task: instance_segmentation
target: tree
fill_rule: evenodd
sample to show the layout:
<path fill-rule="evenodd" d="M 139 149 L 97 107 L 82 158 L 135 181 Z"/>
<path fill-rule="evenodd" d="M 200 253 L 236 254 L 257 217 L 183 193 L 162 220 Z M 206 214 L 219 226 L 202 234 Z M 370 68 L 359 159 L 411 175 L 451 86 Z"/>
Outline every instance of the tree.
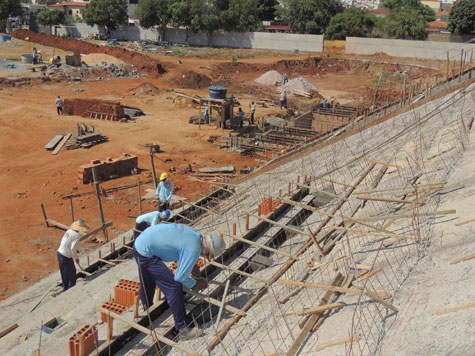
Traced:
<path fill-rule="evenodd" d="M 0 31 L 5 32 L 6 24 L 8 18 L 11 17 L 20 16 L 22 15 L 22 11 L 21 2 L 20 0 L 0 0 Z"/>
<path fill-rule="evenodd" d="M 423 14 L 414 9 L 409 10 L 391 11 L 384 25 L 384 31 L 386 35 L 392 38 L 402 39 L 423 40 L 427 38 L 427 30 L 426 32 L 427 22 Z"/>
<path fill-rule="evenodd" d="M 46 10 L 42 11 L 36 15 L 36 21 L 40 24 L 46 26 L 50 26 L 50 28 L 55 25 L 65 24 L 65 13 L 63 10 L 55 9 L 53 10 Z"/>
<path fill-rule="evenodd" d="M 325 31 L 332 17 L 343 10 L 340 0 L 284 0 L 284 6 L 280 11 L 280 15 L 289 25 L 293 31 L 301 33 L 321 34 Z"/>
<path fill-rule="evenodd" d="M 259 22 L 258 14 L 259 10 L 259 0 L 217 0 L 217 6 L 219 10 L 219 17 L 221 20 L 221 28 L 228 31 L 235 31 L 239 32 L 256 30 Z"/>
<path fill-rule="evenodd" d="M 142 27 L 149 28 L 155 26 L 159 26 L 161 30 L 161 39 L 164 40 L 165 38 L 165 34 L 166 26 L 171 22 L 172 18 L 170 8 L 171 3 L 172 5 L 172 0 L 140 0 L 138 4 L 136 13 Z"/>
<path fill-rule="evenodd" d="M 447 29 L 451 32 L 459 33 L 464 34 L 471 34 L 475 33 L 475 0 L 465 0 L 455 4 L 452 9 L 450 13 L 449 23 Z"/>
<path fill-rule="evenodd" d="M 418 0 L 385 0 L 382 5 L 391 12 L 394 11 L 402 11 L 415 10 L 422 15 L 423 15 L 426 22 L 435 21 L 435 13 L 433 9 L 426 5 L 424 5 Z"/>
<path fill-rule="evenodd" d="M 259 20 L 264 21 L 270 21 L 275 20 L 275 19 L 277 15 L 277 10 L 280 5 L 279 4 L 277 0 L 260 0 L 259 3 L 260 3 L 258 11 L 258 16 Z"/>
<path fill-rule="evenodd" d="M 128 23 L 127 4 L 126 0 L 91 0 L 89 4 L 84 12 L 83 17 L 86 23 L 91 26 L 96 25 L 104 28 L 108 31 L 117 29 L 120 25 L 124 25 Z"/>
<path fill-rule="evenodd" d="M 200 29 L 201 19 L 205 12 L 205 3 L 201 0 L 179 0 L 173 2 L 169 7 L 172 23 L 174 27 L 185 27 L 186 33 L 186 43 L 189 44 L 189 30 L 196 32 Z"/>
<path fill-rule="evenodd" d="M 357 8 L 348 8 L 341 13 L 337 14 L 331 18 L 329 25 L 324 33 L 330 40 L 344 40 L 347 36 L 360 37 L 367 37 L 372 33 L 373 29 L 378 22 L 378 18 L 373 14 L 367 12 Z"/>

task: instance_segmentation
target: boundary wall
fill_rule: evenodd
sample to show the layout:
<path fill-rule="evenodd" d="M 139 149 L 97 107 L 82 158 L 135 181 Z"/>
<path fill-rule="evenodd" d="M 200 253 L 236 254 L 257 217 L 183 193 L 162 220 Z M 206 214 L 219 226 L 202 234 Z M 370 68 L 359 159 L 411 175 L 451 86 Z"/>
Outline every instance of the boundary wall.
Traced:
<path fill-rule="evenodd" d="M 461 49 L 469 53 L 475 49 L 475 44 L 467 43 L 439 42 L 389 39 L 362 38 L 356 37 L 346 37 L 345 54 L 359 54 L 370 55 L 378 53 L 384 53 L 390 56 L 446 60 L 448 50 L 450 59 L 460 59 Z"/>
<path fill-rule="evenodd" d="M 278 50 L 289 50 L 298 49 L 299 51 L 318 52 L 323 52 L 323 35 L 293 34 L 261 32 L 230 32 L 218 31 L 209 36 L 205 33 L 200 32 L 196 33 L 189 31 L 189 42 L 191 46 L 208 46 L 213 47 L 246 48 Z M 110 37 L 120 40 L 137 41 L 145 41 L 143 40 L 158 41 L 161 39 L 160 32 L 156 29 L 147 29 L 137 26 L 127 26 L 111 33 Z M 89 26 L 83 23 L 77 23 L 75 24 L 56 27 L 56 34 L 62 36 L 68 36 L 86 38 L 90 35 L 99 32 L 98 26 Z M 167 28 L 164 40 L 174 44 L 184 44 L 186 41 L 186 31 L 182 29 Z"/>

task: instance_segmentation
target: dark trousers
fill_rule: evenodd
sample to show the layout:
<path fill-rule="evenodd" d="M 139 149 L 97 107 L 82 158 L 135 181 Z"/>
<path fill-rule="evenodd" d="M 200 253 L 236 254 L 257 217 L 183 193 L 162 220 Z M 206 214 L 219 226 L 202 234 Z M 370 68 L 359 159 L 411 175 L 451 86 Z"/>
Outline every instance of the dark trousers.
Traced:
<path fill-rule="evenodd" d="M 72 287 L 76 285 L 76 270 L 74 260 L 63 255 L 57 250 L 57 255 L 63 287 L 63 291 L 65 291 Z"/>
<path fill-rule="evenodd" d="M 280 103 L 280 109 L 285 108 L 287 108 L 287 101 L 285 100 L 281 100 Z"/>
<path fill-rule="evenodd" d="M 63 114 L 63 110 L 62 107 L 57 107 L 57 111 L 58 115 L 62 115 Z"/>
<path fill-rule="evenodd" d="M 158 256 L 146 257 L 141 255 L 134 247 L 133 252 L 138 265 L 141 288 L 140 293 L 141 302 L 146 309 L 153 305 L 153 300 L 155 292 L 155 286 L 157 285 L 163 293 L 172 312 L 175 322 L 175 329 L 179 330 L 185 327 L 185 308 L 183 295 L 182 284 L 174 280 L 174 275 L 162 261 Z"/>
<path fill-rule="evenodd" d="M 158 206 L 158 211 L 161 212 L 162 212 L 168 209 L 169 207 L 169 202 L 165 202 L 159 201 Z"/>
<path fill-rule="evenodd" d="M 138 223 L 137 222 L 135 226 L 134 237 L 134 241 L 141 233 L 142 232 L 149 227 L 150 227 L 150 223 L 149 225 L 145 220 L 144 222 Z"/>
<path fill-rule="evenodd" d="M 251 111 L 250 118 L 250 124 L 254 124 L 254 112 Z"/>

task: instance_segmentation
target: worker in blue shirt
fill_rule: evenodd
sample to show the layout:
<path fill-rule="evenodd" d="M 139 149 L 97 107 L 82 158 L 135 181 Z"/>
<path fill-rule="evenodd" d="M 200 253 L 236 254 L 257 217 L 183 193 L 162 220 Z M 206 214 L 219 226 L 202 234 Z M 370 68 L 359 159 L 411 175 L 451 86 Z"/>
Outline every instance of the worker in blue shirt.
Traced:
<path fill-rule="evenodd" d="M 160 182 L 157 187 L 156 192 L 157 197 L 158 195 L 158 211 L 161 212 L 168 209 L 173 192 L 173 184 L 169 180 L 169 174 L 165 172 L 160 175 Z"/>
<path fill-rule="evenodd" d="M 136 239 L 140 234 L 142 232 L 149 227 L 159 224 L 161 220 L 168 220 L 171 214 L 168 210 L 162 211 L 164 212 L 155 211 L 140 215 L 136 218 L 136 222 L 134 232 L 134 239 Z"/>
<path fill-rule="evenodd" d="M 140 297 L 144 308 L 148 308 L 152 305 L 156 284 L 164 294 L 173 315 L 175 323 L 175 328 L 179 333 L 180 340 L 190 340 L 202 335 L 201 330 L 186 327 L 185 320 L 185 309 L 182 286 L 199 290 L 206 288 L 208 284 L 205 279 L 192 279 L 189 274 L 198 275 L 195 265 L 200 255 L 210 260 L 221 254 L 225 248 L 225 242 L 220 236 L 210 235 L 204 236 L 190 226 L 178 224 L 158 224 L 146 229 L 135 241 L 133 251 L 138 267 L 141 286 Z M 175 276 L 164 262 L 179 261 Z"/>

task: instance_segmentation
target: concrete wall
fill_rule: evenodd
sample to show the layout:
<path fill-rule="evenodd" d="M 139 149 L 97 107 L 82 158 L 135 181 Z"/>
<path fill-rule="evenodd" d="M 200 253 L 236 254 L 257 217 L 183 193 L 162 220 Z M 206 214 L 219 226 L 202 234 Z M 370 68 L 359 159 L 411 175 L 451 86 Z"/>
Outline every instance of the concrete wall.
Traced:
<path fill-rule="evenodd" d="M 383 53 L 397 57 L 406 57 L 432 59 L 447 59 L 447 51 L 449 51 L 449 55 L 451 59 L 460 59 L 460 54 L 462 49 L 469 52 L 475 49 L 475 44 L 442 42 L 422 41 L 385 39 L 346 37 L 346 44 L 345 53 L 350 54 L 368 54 Z"/>
<path fill-rule="evenodd" d="M 462 34 L 446 33 L 434 32 L 430 32 L 429 31 L 427 40 L 429 41 L 446 42 L 468 42 L 474 39 L 475 39 L 475 35 L 473 34 Z"/>
<path fill-rule="evenodd" d="M 209 39 L 207 34 L 203 33 L 194 33 L 189 31 L 189 43 L 193 46 L 204 46 L 238 48 L 249 48 L 279 50 L 289 50 L 296 49 L 307 52 L 323 52 L 323 35 L 290 34 L 259 32 L 216 32 Z M 123 27 L 120 31 L 113 31 L 109 37 L 121 40 L 138 41 L 148 40 L 153 41 L 157 41 L 161 40 L 159 31 L 155 29 L 146 29 L 136 26 Z M 90 27 L 83 23 L 77 23 L 57 28 L 57 34 L 63 36 L 68 36 L 84 38 L 99 31 L 96 26 Z M 182 29 L 175 29 L 169 28 L 166 32 L 164 40 L 175 44 L 177 43 L 184 44 L 186 40 L 186 31 Z"/>

